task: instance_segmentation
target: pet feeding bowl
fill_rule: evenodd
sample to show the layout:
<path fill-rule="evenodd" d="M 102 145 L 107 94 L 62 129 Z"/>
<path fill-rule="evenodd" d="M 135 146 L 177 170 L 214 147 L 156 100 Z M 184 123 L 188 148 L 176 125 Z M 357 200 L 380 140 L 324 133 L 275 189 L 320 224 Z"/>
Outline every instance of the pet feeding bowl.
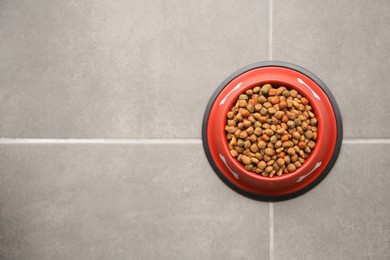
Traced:
<path fill-rule="evenodd" d="M 212 96 L 208 104 L 203 118 L 202 135 L 204 149 L 209 162 L 220 179 L 231 188 L 241 194 L 250 198 L 265 201 L 277 201 L 289 199 L 300 195 L 311 189 L 326 177 L 337 159 L 340 150 L 342 139 L 342 120 L 337 103 L 327 86 L 316 76 L 307 70 L 294 64 L 283 62 L 270 61 L 252 64 L 240 69 L 227 78 L 217 89 Z M 300 168 L 291 173 L 284 174 L 280 176 L 267 177 L 248 171 L 230 154 L 224 128 L 226 124 L 226 115 L 241 94 L 254 86 L 266 84 L 267 83 L 285 86 L 296 90 L 308 99 L 318 120 L 318 135 L 315 148 Z"/>

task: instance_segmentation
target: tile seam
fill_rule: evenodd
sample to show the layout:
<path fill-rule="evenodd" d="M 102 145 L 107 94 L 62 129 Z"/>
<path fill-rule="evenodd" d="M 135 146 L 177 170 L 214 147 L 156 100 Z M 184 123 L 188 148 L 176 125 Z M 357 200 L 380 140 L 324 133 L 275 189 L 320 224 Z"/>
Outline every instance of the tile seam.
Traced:
<path fill-rule="evenodd" d="M 274 238 L 274 203 L 270 202 L 269 205 L 269 254 L 270 260 L 274 260 L 275 259 L 275 255 Z"/>
<path fill-rule="evenodd" d="M 269 28 L 268 42 L 268 46 L 269 50 L 268 55 L 269 60 L 272 60 L 273 58 L 273 22 L 273 0 L 269 0 L 269 19 L 268 24 Z"/>
<path fill-rule="evenodd" d="M 274 205 L 271 201 L 269 204 L 269 258 L 270 260 L 274 260 L 275 258 L 274 237 Z M 268 56 L 269 60 L 273 60 L 273 7 L 273 0 L 269 0 L 268 2 L 268 6 L 269 12 L 268 10 L 269 19 L 268 21 L 269 25 L 268 40 Z"/>
<path fill-rule="evenodd" d="M 18 138 L 0 138 L 0 144 L 201 144 L 203 140 L 199 139 L 52 139 Z"/>
<path fill-rule="evenodd" d="M 154 143 L 156 144 L 160 143 L 162 144 L 179 143 L 183 143 L 202 144 L 202 138 L 182 139 L 119 139 L 97 139 L 93 138 L 87 139 L 82 139 L 73 138 L 69 139 L 47 138 L 0 138 L 0 144 L 14 144 L 43 143 L 65 143 L 96 144 L 102 143 L 113 144 L 134 144 L 143 143 L 150 144 Z M 343 138 L 343 144 L 390 144 L 390 138 Z"/>

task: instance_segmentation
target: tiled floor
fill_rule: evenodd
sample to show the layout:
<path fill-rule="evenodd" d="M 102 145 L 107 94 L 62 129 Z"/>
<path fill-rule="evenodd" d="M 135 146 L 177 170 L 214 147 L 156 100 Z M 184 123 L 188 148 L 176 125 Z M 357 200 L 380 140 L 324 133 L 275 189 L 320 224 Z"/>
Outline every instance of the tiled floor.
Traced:
<path fill-rule="evenodd" d="M 368 1 L 285 1 L 279 0 L 229 1 L 116 1 L 2 0 L 0 8 L 0 259 L 272 259 L 390 259 L 390 180 L 387 176 L 390 168 L 390 106 L 386 99 L 390 94 L 390 2 L 386 0 Z M 312 191 L 293 200 L 271 204 L 247 199 L 230 190 L 214 174 L 203 152 L 200 137 L 203 112 L 210 96 L 220 82 L 233 71 L 250 63 L 268 59 L 289 61 L 306 67 L 326 82 L 338 101 L 344 121 L 344 141 L 338 161 L 329 176 Z"/>

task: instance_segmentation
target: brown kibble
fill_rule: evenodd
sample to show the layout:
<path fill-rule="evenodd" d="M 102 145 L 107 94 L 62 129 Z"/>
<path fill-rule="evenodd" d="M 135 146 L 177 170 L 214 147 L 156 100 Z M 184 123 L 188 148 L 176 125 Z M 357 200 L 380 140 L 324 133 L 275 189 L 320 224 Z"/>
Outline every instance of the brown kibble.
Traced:
<path fill-rule="evenodd" d="M 265 150 L 265 154 L 269 156 L 273 156 L 275 153 L 275 151 L 274 150 L 270 148 L 266 148 Z"/>
<path fill-rule="evenodd" d="M 315 126 L 317 123 L 317 119 L 315 118 L 311 118 L 310 120 L 310 124 L 313 126 Z"/>
<path fill-rule="evenodd" d="M 258 144 L 257 144 L 260 149 L 265 149 L 267 147 L 267 143 L 264 141 L 259 141 Z"/>
<path fill-rule="evenodd" d="M 296 90 L 291 90 L 290 92 L 290 96 L 294 98 L 295 97 L 297 97 L 298 93 Z"/>
<path fill-rule="evenodd" d="M 243 123 L 244 127 L 249 128 L 247 127 L 251 126 L 252 123 L 248 120 L 244 120 Z"/>
<path fill-rule="evenodd" d="M 254 130 L 255 129 L 251 126 L 246 129 L 246 130 L 248 134 L 249 135 L 253 134 Z"/>
<path fill-rule="evenodd" d="M 242 109 L 240 113 L 244 118 L 248 117 L 250 114 L 250 112 L 246 109 Z"/>
<path fill-rule="evenodd" d="M 280 102 L 279 97 L 275 96 L 274 96 L 270 98 L 270 102 L 274 105 L 279 103 Z"/>
<path fill-rule="evenodd" d="M 258 168 L 262 170 L 264 170 L 267 166 L 266 162 L 264 161 L 260 161 L 257 165 Z"/>
<path fill-rule="evenodd" d="M 269 136 L 268 136 L 265 134 L 264 133 L 261 137 L 261 141 L 262 140 L 266 142 L 269 141 Z"/>
<path fill-rule="evenodd" d="M 257 136 L 253 134 L 249 136 L 248 139 L 248 140 L 252 142 L 256 142 L 257 138 Z"/>
<path fill-rule="evenodd" d="M 286 163 L 285 162 L 282 158 L 280 158 L 276 160 L 276 164 L 281 167 L 282 166 Z"/>
<path fill-rule="evenodd" d="M 297 168 L 301 167 L 301 163 L 299 161 L 295 161 L 297 162 L 294 162 L 294 164 L 296 167 Z"/>
<path fill-rule="evenodd" d="M 255 153 L 258 152 L 259 149 L 257 145 L 256 144 L 252 144 L 250 147 L 250 150 Z"/>
<path fill-rule="evenodd" d="M 243 108 L 247 106 L 247 101 L 245 100 L 239 100 L 238 103 L 239 107 Z"/>
<path fill-rule="evenodd" d="M 315 142 L 312 140 L 310 140 L 307 145 L 312 149 L 315 147 Z"/>
<path fill-rule="evenodd" d="M 300 136 L 299 132 L 293 132 L 292 135 L 293 138 L 297 140 L 300 140 L 301 134 Z"/>
<path fill-rule="evenodd" d="M 286 87 L 282 86 L 281 85 L 278 89 L 277 87 L 277 95 L 281 95 L 284 90 L 286 90 Z"/>
<path fill-rule="evenodd" d="M 272 158 L 271 160 L 267 162 L 268 167 L 269 166 L 274 164 L 275 162 Z"/>
<path fill-rule="evenodd" d="M 243 163 L 246 164 L 246 165 L 251 163 L 251 160 L 248 156 L 244 155 L 243 154 L 242 158 L 241 158 Z"/>
<path fill-rule="evenodd" d="M 301 102 L 303 105 L 307 105 L 309 103 L 308 99 L 307 99 L 303 97 L 301 98 Z"/>
<path fill-rule="evenodd" d="M 274 134 L 274 131 L 270 129 L 266 129 L 265 132 L 266 135 L 271 136 Z"/>
<path fill-rule="evenodd" d="M 289 164 L 291 161 L 291 160 L 290 156 L 287 156 L 287 155 L 283 158 L 285 162 L 285 164 Z"/>
<path fill-rule="evenodd" d="M 234 113 L 231 111 L 230 110 L 227 114 L 227 118 L 232 119 L 234 117 Z"/>
<path fill-rule="evenodd" d="M 255 106 L 255 110 L 257 111 L 261 111 L 260 110 L 262 107 L 262 105 L 260 104 L 256 104 Z"/>
<path fill-rule="evenodd" d="M 282 136 L 281 135 L 281 140 L 283 143 L 287 141 L 289 138 L 290 137 L 286 134 Z"/>
<path fill-rule="evenodd" d="M 274 107 L 270 107 L 268 110 L 268 113 L 272 115 L 276 113 L 276 109 Z"/>
<path fill-rule="evenodd" d="M 284 149 L 283 147 L 280 147 L 276 149 L 276 153 L 278 153 L 278 154 L 282 152 Z"/>
<path fill-rule="evenodd" d="M 290 141 L 285 141 L 287 142 L 283 142 L 282 146 L 285 148 L 289 148 L 293 146 L 293 143 Z"/>
<path fill-rule="evenodd" d="M 254 133 L 256 136 L 260 136 L 262 132 L 262 129 L 260 127 L 256 127 L 254 131 Z"/>
<path fill-rule="evenodd" d="M 251 159 L 251 163 L 255 164 L 256 166 L 259 162 L 259 160 L 257 158 L 253 157 Z"/>
<path fill-rule="evenodd" d="M 235 133 L 237 129 L 236 127 L 232 126 L 228 126 L 224 129 L 229 133 Z"/>
<path fill-rule="evenodd" d="M 231 151 L 230 149 L 230 153 L 233 157 L 237 157 L 238 156 L 238 152 L 236 150 L 232 149 Z"/>
<path fill-rule="evenodd" d="M 282 101 L 279 103 L 279 107 L 281 110 L 286 108 L 287 106 L 287 102 L 286 101 Z"/>
<path fill-rule="evenodd" d="M 299 148 L 302 149 L 306 147 L 306 143 L 304 142 L 299 142 L 298 145 Z"/>
<path fill-rule="evenodd" d="M 276 112 L 275 112 L 274 116 L 275 118 L 280 120 L 280 118 L 281 120 L 284 114 L 282 111 L 278 111 Z"/>
<path fill-rule="evenodd" d="M 265 96 L 261 95 L 261 97 L 260 95 L 258 99 L 259 103 L 261 103 L 262 104 L 266 102 L 267 100 Z"/>
<path fill-rule="evenodd" d="M 294 162 L 298 160 L 298 156 L 299 155 L 295 154 L 291 156 L 291 161 Z"/>
<path fill-rule="evenodd" d="M 291 155 L 297 154 L 296 153 L 295 149 L 292 148 L 288 148 L 287 152 L 290 156 Z"/>
<path fill-rule="evenodd" d="M 227 120 L 228 127 L 229 126 L 236 126 L 236 121 L 232 120 Z"/>
<path fill-rule="evenodd" d="M 274 117 L 271 118 L 271 122 L 273 125 L 277 125 L 279 121 Z"/>
<path fill-rule="evenodd" d="M 269 174 L 269 172 L 270 174 L 273 169 L 273 167 L 271 166 L 267 166 L 264 171 Z"/>
<path fill-rule="evenodd" d="M 272 88 L 270 90 L 269 88 L 268 95 L 271 96 L 275 96 L 277 93 L 276 89 Z"/>
<path fill-rule="evenodd" d="M 295 171 L 296 170 L 296 166 L 293 164 L 288 164 L 287 167 L 288 172 L 290 172 L 290 173 Z"/>

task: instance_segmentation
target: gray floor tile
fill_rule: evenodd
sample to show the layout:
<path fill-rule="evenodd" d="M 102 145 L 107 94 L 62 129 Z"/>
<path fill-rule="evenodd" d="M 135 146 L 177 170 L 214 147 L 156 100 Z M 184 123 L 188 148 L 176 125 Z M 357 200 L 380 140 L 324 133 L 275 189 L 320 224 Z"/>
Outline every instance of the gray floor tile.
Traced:
<path fill-rule="evenodd" d="M 235 193 L 222 183 L 212 171 L 204 155 L 201 144 L 149 145 L 134 144 L 112 145 L 107 144 L 65 145 L 2 145 L 0 149 L 0 259 L 32 259 L 60 259 L 267 259 L 269 240 L 268 204 L 247 199 Z"/>
<path fill-rule="evenodd" d="M 205 107 L 213 91 L 230 73 L 243 66 L 253 62 L 266 59 L 268 45 L 268 5 L 266 0 L 236 1 L 126 1 L 61 1 L 57 0 L 21 1 L 4 0 L 0 2 L 0 137 L 89 138 L 200 138 L 200 126 Z"/>
<path fill-rule="evenodd" d="M 351 0 L 341 1 L 336 0 L 326 1 L 317 0 L 313 1 L 274 1 L 273 52 L 274 59 L 292 62 L 305 67 L 310 70 L 322 79 L 332 91 L 338 101 L 343 117 L 346 137 L 390 137 L 390 116 L 390 106 L 388 102 L 390 78 L 390 56 L 390 1 L 386 0 L 372 1 L 355 1 Z"/>
<path fill-rule="evenodd" d="M 390 151 L 390 144 L 344 144 L 339 158 L 333 170 L 321 184 L 307 194 L 293 200 L 275 204 L 275 259 L 381 259 L 385 260 L 390 259 L 390 208 L 389 204 L 390 192 L 390 180 L 388 176 L 390 165 L 388 158 Z"/>

